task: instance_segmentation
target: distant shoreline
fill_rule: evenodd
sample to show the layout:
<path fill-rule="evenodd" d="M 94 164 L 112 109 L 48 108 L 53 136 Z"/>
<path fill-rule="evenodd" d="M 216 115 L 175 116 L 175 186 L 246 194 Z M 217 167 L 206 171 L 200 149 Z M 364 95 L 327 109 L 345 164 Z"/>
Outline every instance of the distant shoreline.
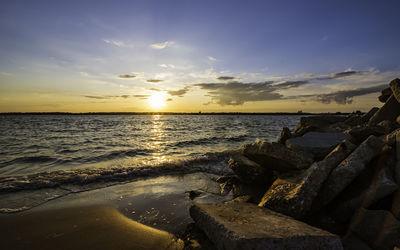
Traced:
<path fill-rule="evenodd" d="M 319 113 L 297 112 L 239 112 L 196 112 L 198 113 L 192 112 L 87 112 L 83 113 L 61 112 L 7 112 L 5 113 L 0 113 L 0 116 L 19 115 L 79 115 L 135 115 L 348 115 L 351 113 L 334 112 L 336 113 Z"/>

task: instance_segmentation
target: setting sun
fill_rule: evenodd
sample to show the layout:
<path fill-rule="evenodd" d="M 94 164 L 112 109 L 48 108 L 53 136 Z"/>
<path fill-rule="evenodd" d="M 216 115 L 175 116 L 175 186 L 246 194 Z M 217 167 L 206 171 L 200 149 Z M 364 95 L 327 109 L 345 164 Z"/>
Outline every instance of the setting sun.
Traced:
<path fill-rule="evenodd" d="M 155 93 L 150 96 L 148 100 L 149 101 L 149 105 L 154 109 L 159 109 L 163 108 L 166 104 L 166 100 L 165 96 L 161 93 Z"/>

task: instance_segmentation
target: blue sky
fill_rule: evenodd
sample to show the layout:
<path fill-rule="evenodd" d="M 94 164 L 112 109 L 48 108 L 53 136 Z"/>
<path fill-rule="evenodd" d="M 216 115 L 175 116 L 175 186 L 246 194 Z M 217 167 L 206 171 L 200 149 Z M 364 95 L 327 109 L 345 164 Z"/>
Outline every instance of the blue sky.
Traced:
<path fill-rule="evenodd" d="M 398 16 L 400 1 L 150 1 L 2 1 L 0 12 L 0 111 L 150 111 L 153 107 L 147 102 L 155 97 L 164 99 L 163 111 L 196 111 L 200 110 L 221 111 L 295 111 L 300 106 L 309 111 L 349 111 L 357 109 L 367 110 L 373 105 L 377 105 L 377 89 L 400 75 L 400 20 Z M 343 101 L 322 101 L 327 96 L 344 91 L 352 91 Z M 292 85 L 278 85 L 290 81 L 303 81 L 307 83 Z M 354 72 L 353 74 L 335 75 L 342 72 Z M 230 76 L 229 80 L 217 78 L 221 76 Z M 354 95 L 359 89 L 363 95 Z M 129 74 L 130 78 L 118 77 Z M 273 83 L 259 85 L 268 81 Z"/>

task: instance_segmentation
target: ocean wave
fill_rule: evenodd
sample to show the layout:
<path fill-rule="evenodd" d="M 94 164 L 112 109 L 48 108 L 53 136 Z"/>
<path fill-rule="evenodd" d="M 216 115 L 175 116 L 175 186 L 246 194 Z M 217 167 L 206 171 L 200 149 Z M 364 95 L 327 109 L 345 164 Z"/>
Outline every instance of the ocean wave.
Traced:
<path fill-rule="evenodd" d="M 194 140 L 189 140 L 177 142 L 170 145 L 172 147 L 180 147 L 197 145 L 212 144 L 217 144 L 221 142 L 239 142 L 244 141 L 247 139 L 247 135 L 238 135 L 240 136 L 226 137 L 212 137 L 202 138 Z"/>
<path fill-rule="evenodd" d="M 17 191 L 56 187 L 66 184 L 76 184 L 83 185 L 95 182 L 103 182 L 116 181 L 120 182 L 133 180 L 138 178 L 151 177 L 170 174 L 182 174 L 198 172 L 205 172 L 222 175 L 232 172 L 227 166 L 227 161 L 232 155 L 238 153 L 235 151 L 225 151 L 217 153 L 208 153 L 201 156 L 171 161 L 158 164 L 134 167 L 116 167 L 96 169 L 61 170 L 49 172 L 44 172 L 22 176 L 0 177 L 0 193 Z"/>

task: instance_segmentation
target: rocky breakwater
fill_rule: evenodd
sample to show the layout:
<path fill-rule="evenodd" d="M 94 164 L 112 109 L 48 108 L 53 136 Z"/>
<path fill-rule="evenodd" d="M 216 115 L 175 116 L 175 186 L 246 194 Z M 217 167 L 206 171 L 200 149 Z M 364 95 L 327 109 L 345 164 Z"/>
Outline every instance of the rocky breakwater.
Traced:
<path fill-rule="evenodd" d="M 219 249 L 393 249 L 400 246 L 400 79 L 394 79 L 387 89 L 383 90 L 379 100 L 385 104 L 380 108 L 373 108 L 367 113 L 356 112 L 347 116 L 339 115 L 303 117 L 293 132 L 284 127 L 277 142 L 258 141 L 243 147 L 240 154 L 230 159 L 229 164 L 235 175 L 220 177 L 221 185 L 225 192 L 232 192 L 235 200 L 220 204 L 194 204 L 189 212 L 197 225 Z"/>

